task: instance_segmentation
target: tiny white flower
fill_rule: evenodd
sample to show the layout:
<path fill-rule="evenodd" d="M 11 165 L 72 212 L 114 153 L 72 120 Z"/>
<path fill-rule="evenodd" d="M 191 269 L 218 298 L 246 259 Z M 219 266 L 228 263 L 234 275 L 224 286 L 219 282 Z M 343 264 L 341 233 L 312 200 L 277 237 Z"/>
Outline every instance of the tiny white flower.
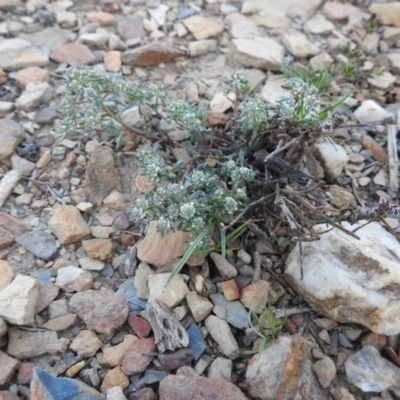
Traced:
<path fill-rule="evenodd" d="M 180 206 L 180 213 L 182 217 L 183 218 L 187 220 L 192 218 L 195 214 L 196 210 L 192 202 L 188 203 L 187 203 Z"/>

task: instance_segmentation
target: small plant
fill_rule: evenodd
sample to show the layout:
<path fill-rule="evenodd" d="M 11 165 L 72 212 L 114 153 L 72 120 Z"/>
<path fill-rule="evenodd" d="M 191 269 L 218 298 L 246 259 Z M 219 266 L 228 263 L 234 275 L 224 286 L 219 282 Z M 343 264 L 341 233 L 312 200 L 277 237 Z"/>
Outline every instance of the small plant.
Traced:
<path fill-rule="evenodd" d="M 286 323 L 287 317 L 285 311 L 284 317 L 278 325 L 276 322 L 276 320 L 272 312 L 269 307 L 265 304 L 263 315 L 267 323 L 268 327 L 264 327 L 260 317 L 252 310 L 250 311 L 249 318 L 250 326 L 254 329 L 256 333 L 261 339 L 261 341 L 258 350 L 258 354 L 260 357 L 266 346 L 271 340 L 277 339 L 280 332 Z M 258 330 L 252 325 L 250 315 L 254 320 L 258 328 Z"/>

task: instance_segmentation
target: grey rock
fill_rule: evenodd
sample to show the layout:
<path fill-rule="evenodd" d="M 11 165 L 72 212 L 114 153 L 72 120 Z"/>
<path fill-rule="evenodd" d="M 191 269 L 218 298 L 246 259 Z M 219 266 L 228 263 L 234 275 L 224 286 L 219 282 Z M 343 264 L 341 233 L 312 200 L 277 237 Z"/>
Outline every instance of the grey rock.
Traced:
<path fill-rule="evenodd" d="M 232 368 L 233 362 L 232 364 L 232 360 L 221 357 L 217 357 L 212 363 L 209 369 L 208 374 L 208 378 L 211 379 L 224 379 L 226 380 L 231 381 Z"/>
<path fill-rule="evenodd" d="M 57 27 L 48 27 L 41 30 L 32 34 L 20 33 L 19 38 L 23 39 L 38 47 L 46 47 L 52 50 L 68 42 L 73 42 L 76 38 L 76 34 L 75 34 L 69 30 L 64 29 Z"/>
<path fill-rule="evenodd" d="M 146 301 L 149 297 L 150 293 L 148 285 L 148 280 L 150 275 L 154 274 L 154 272 L 148 264 L 144 262 L 143 262 L 139 264 L 139 265 L 134 278 L 134 286 L 136 290 L 137 296 L 141 299 L 145 299 Z"/>
<path fill-rule="evenodd" d="M 17 147 L 24 137 L 24 132 L 22 126 L 21 126 L 12 120 L 7 118 L 5 118 L 0 120 L 0 144 L 1 142 L 0 151 L 0 160 L 2 161 L 11 157 Z"/>
<path fill-rule="evenodd" d="M 36 331 L 38 332 L 23 331 L 16 328 L 9 328 L 9 341 L 7 350 L 8 354 L 18 359 L 26 359 L 38 356 L 48 353 L 54 354 L 57 353 L 64 353 L 67 349 L 69 341 L 64 338 L 58 339 L 56 332 L 52 331 Z"/>
<path fill-rule="evenodd" d="M 227 322 L 215 316 L 210 316 L 205 319 L 205 325 L 208 331 L 214 340 L 218 343 L 220 351 L 227 357 L 231 359 L 236 359 L 239 355 L 239 349 L 238 344 L 232 333 L 232 332 Z"/>
<path fill-rule="evenodd" d="M 26 89 L 16 101 L 16 107 L 25 111 L 32 111 L 42 104 L 46 104 L 53 98 L 54 92 L 52 87 L 46 81 L 41 83 L 27 83 Z"/>
<path fill-rule="evenodd" d="M 237 275 L 237 271 L 236 268 L 225 259 L 223 259 L 221 254 L 217 253 L 210 253 L 210 256 L 212 260 L 213 260 L 215 265 L 223 277 L 230 278 L 231 278 Z"/>
<path fill-rule="evenodd" d="M 60 299 L 60 300 L 53 301 L 49 306 L 48 313 L 49 311 L 49 320 L 66 315 L 70 313 L 68 304 L 68 300 L 64 299 Z"/>
<path fill-rule="evenodd" d="M 233 326 L 239 329 L 245 329 L 249 327 L 248 316 L 248 312 L 242 304 L 238 301 L 227 301 L 223 294 L 219 293 L 215 294 L 211 294 L 210 297 L 214 305 L 222 306 L 226 311 L 226 321 Z"/>
<path fill-rule="evenodd" d="M 56 238 L 52 234 L 42 231 L 37 231 L 33 232 L 30 232 L 20 235 L 15 238 L 16 243 L 22 246 L 32 253 L 37 257 L 46 260 L 50 260 L 57 253 L 58 249 L 56 245 Z"/>

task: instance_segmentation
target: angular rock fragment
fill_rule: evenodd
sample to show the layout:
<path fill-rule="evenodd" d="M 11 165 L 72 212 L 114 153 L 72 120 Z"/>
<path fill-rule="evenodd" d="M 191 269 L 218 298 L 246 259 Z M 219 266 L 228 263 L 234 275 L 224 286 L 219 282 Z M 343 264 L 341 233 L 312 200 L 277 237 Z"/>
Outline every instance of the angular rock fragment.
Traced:
<path fill-rule="evenodd" d="M 58 47 L 53 50 L 50 56 L 53 61 L 60 63 L 66 63 L 72 66 L 86 65 L 95 64 L 96 58 L 89 48 L 86 46 L 77 42 L 62 45 Z"/>
<path fill-rule="evenodd" d="M 175 58 L 183 55 L 182 51 L 181 51 L 168 42 L 155 42 L 127 51 L 122 54 L 122 60 L 123 64 L 129 65 L 142 66 L 150 66 L 157 65 L 161 63 L 166 63 L 170 62 Z"/>
<path fill-rule="evenodd" d="M 12 120 L 7 118 L 5 118 L 0 120 L 0 141 L 1 145 L 0 150 L 0 162 L 11 157 L 17 147 L 24 137 L 24 132 L 22 126 L 21 126 Z M 4 219 L 5 214 L 1 213 L 3 217 L 0 221 Z"/>
<path fill-rule="evenodd" d="M 34 232 L 30 232 L 20 235 L 15 238 L 16 243 L 22 246 L 32 253 L 37 257 L 46 260 L 50 260 L 57 253 L 58 249 L 55 242 L 56 238 L 52 234 L 42 231 L 36 231 Z"/>

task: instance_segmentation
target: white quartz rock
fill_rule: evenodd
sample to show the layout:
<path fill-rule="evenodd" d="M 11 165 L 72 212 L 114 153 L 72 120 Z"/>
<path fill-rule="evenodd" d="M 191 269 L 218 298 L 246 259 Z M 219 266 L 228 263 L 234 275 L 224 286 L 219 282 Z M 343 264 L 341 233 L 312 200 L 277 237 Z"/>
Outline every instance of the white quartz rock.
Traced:
<path fill-rule="evenodd" d="M 356 232 L 360 240 L 355 238 L 336 228 L 320 236 L 320 241 L 302 243 L 302 264 L 300 268 L 300 255 L 298 243 L 290 254 L 286 262 L 285 273 L 287 280 L 294 286 L 309 305 L 318 313 L 338 322 L 349 322 L 361 324 L 376 333 L 387 335 L 394 335 L 400 333 L 400 247 L 395 237 L 383 228 L 380 224 L 374 222 L 367 225 Z M 342 223 L 343 227 L 349 230 L 353 230 L 361 225 L 357 224 Z M 324 224 L 315 227 L 316 232 L 327 231 L 328 226 Z M 304 272 L 301 278 L 301 267 Z"/>
<path fill-rule="evenodd" d="M 349 158 L 345 149 L 341 146 L 335 143 L 329 142 L 322 143 L 318 143 L 315 147 L 316 147 L 316 154 L 322 164 L 325 174 L 326 180 L 330 183 L 334 183 L 341 173 L 344 167 L 348 162 Z"/>

